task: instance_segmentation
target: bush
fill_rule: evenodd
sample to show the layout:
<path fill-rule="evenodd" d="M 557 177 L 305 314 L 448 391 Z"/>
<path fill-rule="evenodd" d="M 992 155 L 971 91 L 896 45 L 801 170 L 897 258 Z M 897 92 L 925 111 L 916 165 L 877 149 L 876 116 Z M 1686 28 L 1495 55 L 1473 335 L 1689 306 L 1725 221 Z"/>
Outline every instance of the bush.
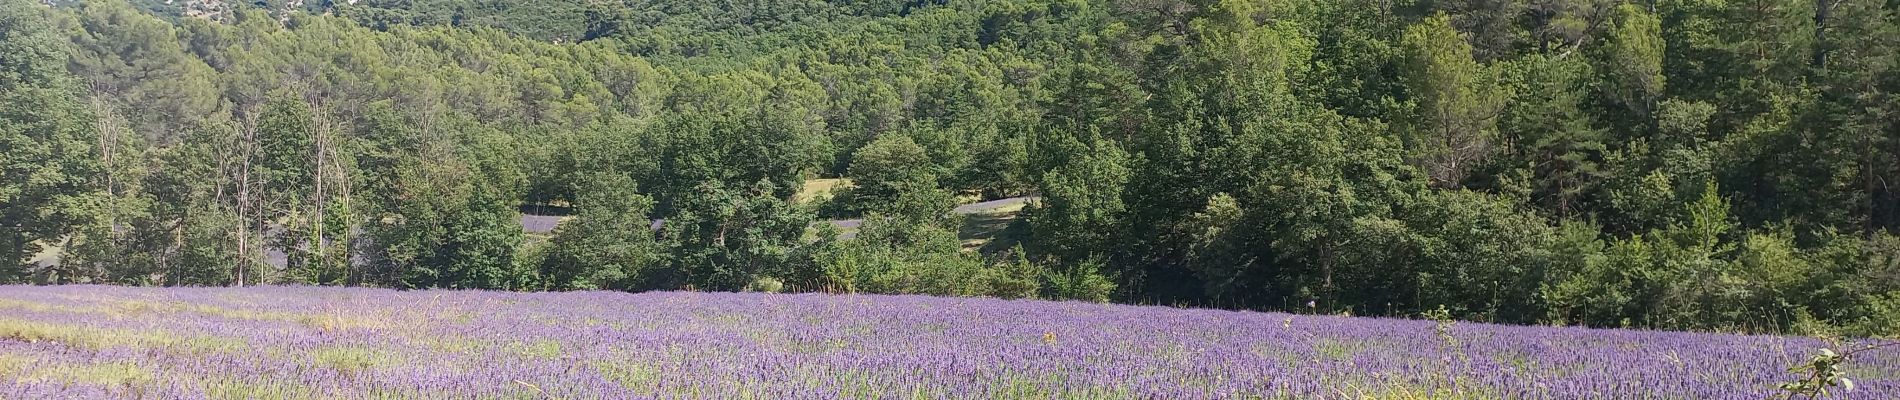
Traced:
<path fill-rule="evenodd" d="M 782 291 L 785 285 L 781 280 L 769 277 L 761 277 L 754 280 L 752 284 L 748 286 L 747 291 L 770 293 L 777 293 Z"/>
<path fill-rule="evenodd" d="M 1864 296 L 1861 305 L 1855 311 L 1857 318 L 1845 326 L 1845 333 L 1851 336 L 1866 337 L 1888 337 L 1900 334 L 1900 290 L 1877 295 Z"/>
<path fill-rule="evenodd" d="M 1012 253 L 1014 257 L 1005 257 L 982 271 L 979 279 L 986 289 L 984 295 L 1001 298 L 1035 298 L 1041 290 L 1041 278 L 1046 272 L 1042 267 L 1029 261 L 1019 248 Z"/>
<path fill-rule="evenodd" d="M 1098 258 L 1044 274 L 1047 286 L 1044 291 L 1046 298 L 1060 300 L 1079 300 L 1097 302 L 1107 302 L 1116 287 L 1114 281 L 1100 271 L 1104 262 Z"/>
<path fill-rule="evenodd" d="M 1051 274 L 1044 268 L 1029 261 L 1019 249 L 993 262 L 987 262 L 977 254 L 964 251 L 953 230 L 932 224 L 872 217 L 855 240 L 833 242 L 817 254 L 814 260 L 822 276 L 818 289 L 851 293 L 916 294 L 947 296 L 986 296 L 1002 298 L 1033 298 L 1042 292 L 1060 293 L 1069 298 L 1104 302 L 1114 285 L 1091 268 L 1083 273 Z M 1063 289 L 1049 291 L 1044 284 L 1053 281 L 1063 282 Z"/>
<path fill-rule="evenodd" d="M 817 256 L 816 261 L 829 289 L 853 293 L 917 294 L 964 296 L 986 294 L 981 288 L 982 262 L 973 255 L 963 253 L 954 232 L 945 228 L 871 215 L 855 240 L 836 242 Z"/>

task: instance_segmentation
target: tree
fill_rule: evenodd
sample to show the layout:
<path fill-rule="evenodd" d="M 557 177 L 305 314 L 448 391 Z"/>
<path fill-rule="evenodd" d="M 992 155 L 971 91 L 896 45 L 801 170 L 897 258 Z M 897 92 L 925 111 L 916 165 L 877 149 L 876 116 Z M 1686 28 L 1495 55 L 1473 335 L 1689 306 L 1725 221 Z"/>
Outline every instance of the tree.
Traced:
<path fill-rule="evenodd" d="M 1444 188 L 1462 187 L 1469 168 L 1490 156 L 1497 133 L 1496 122 L 1509 93 L 1494 83 L 1489 69 L 1473 60 L 1471 47 L 1451 25 L 1447 17 L 1440 14 L 1408 27 L 1401 39 L 1404 63 L 1403 83 L 1415 107 L 1409 125 L 1408 145 L 1413 149 L 1415 162 L 1428 174 L 1434 186 Z"/>
<path fill-rule="evenodd" d="M 1895 91 L 1900 91 L 1900 79 L 1892 79 L 1900 68 L 1900 11 L 1890 4 L 1865 0 L 1816 2 L 1816 74 L 1823 106 L 1812 112 L 1808 128 L 1815 131 L 1814 138 L 1828 142 L 1827 148 L 1846 148 L 1852 157 L 1839 153 L 1826 155 L 1823 162 L 1834 164 L 1842 184 L 1832 189 L 1849 192 L 1840 206 L 1854 211 L 1861 232 L 1871 234 L 1876 230 L 1900 230 L 1900 192 L 1885 183 L 1900 179 L 1900 140 L 1895 140 L 1900 124 L 1893 116 L 1900 115 L 1900 101 L 1893 100 Z"/>
<path fill-rule="evenodd" d="M 1657 102 L 1664 93 L 1665 78 L 1663 71 L 1665 45 L 1662 35 L 1659 18 L 1633 4 L 1624 4 L 1618 8 L 1600 57 L 1606 90 L 1614 103 L 1624 108 L 1631 116 L 1623 126 L 1652 127 Z"/>
<path fill-rule="evenodd" d="M 1600 33 L 1602 21 L 1607 18 L 1606 14 L 1614 8 L 1616 2 L 1607 0 L 1535 0 L 1528 3 L 1525 12 L 1530 22 L 1528 27 L 1537 51 L 1548 56 L 1563 58 L 1590 43 L 1592 37 Z"/>
<path fill-rule="evenodd" d="M 1400 312 L 1418 312 L 1437 304 L 1455 304 L 1470 316 L 1499 321 L 1530 322 L 1541 316 L 1536 303 L 1536 287 L 1543 274 L 1536 268 L 1553 235 L 1553 228 L 1541 217 L 1523 210 L 1516 204 L 1498 196 L 1464 191 L 1436 191 L 1422 194 L 1397 216 L 1413 233 L 1401 249 L 1409 258 L 1413 275 L 1396 277 L 1415 280 L 1398 286 L 1416 295 L 1410 302 L 1400 298 L 1396 303 L 1414 307 Z"/>
<path fill-rule="evenodd" d="M 685 196 L 694 195 L 704 183 L 715 182 L 726 188 L 748 187 L 762 182 L 773 191 L 759 194 L 776 199 L 788 199 L 797 192 L 804 176 L 815 168 L 824 153 L 825 145 L 819 137 L 793 115 L 762 110 L 763 105 L 744 105 L 735 110 L 719 111 L 687 111 L 671 114 L 658 123 L 652 147 L 658 160 L 660 173 L 642 186 L 656 188 L 651 191 L 657 202 L 657 210 L 663 217 L 675 211 Z"/>
<path fill-rule="evenodd" d="M 259 151 L 256 169 L 263 190 L 261 194 L 266 213 L 259 216 L 277 225 L 273 245 L 288 256 L 286 268 L 291 280 L 309 283 L 340 283 L 347 279 L 351 237 L 356 231 L 358 219 L 352 215 L 350 193 L 353 173 L 345 168 L 354 164 L 348 157 L 347 142 L 330 127 L 329 117 L 304 100 L 280 93 L 266 105 L 257 123 L 257 144 Z"/>
<path fill-rule="evenodd" d="M 1706 184 L 1695 201 L 1678 207 L 1678 219 L 1667 227 L 1614 242 L 1606 248 L 1594 243 L 1584 244 L 1581 232 L 1566 232 L 1556 257 L 1580 257 L 1582 262 L 1566 261 L 1557 264 L 1542 291 L 1549 302 L 1552 318 L 1562 323 L 1579 322 L 1592 326 L 1625 327 L 1635 326 L 1674 329 L 1715 329 L 1757 322 L 1764 316 L 1750 309 L 1750 285 L 1773 286 L 1778 267 L 1753 271 L 1741 270 L 1740 265 L 1765 266 L 1774 251 L 1766 243 L 1756 242 L 1757 247 L 1745 251 L 1741 263 L 1721 257 L 1731 252 L 1735 243 L 1729 236 L 1735 227 L 1729 216 L 1729 203 L 1721 198 L 1713 184 Z M 1749 282 L 1750 277 L 1770 280 Z"/>
<path fill-rule="evenodd" d="M 692 192 L 679 197 L 672 213 L 663 220 L 660 232 L 663 244 L 670 249 L 668 268 L 655 272 L 646 288 L 673 288 L 686 287 L 709 290 L 735 291 L 751 287 L 762 279 L 777 279 L 790 276 L 808 261 L 811 248 L 802 239 L 813 218 L 812 214 L 775 195 L 781 190 L 764 180 L 734 187 L 719 181 L 704 182 Z"/>
<path fill-rule="evenodd" d="M 1499 124 L 1503 140 L 1511 145 L 1510 152 L 1498 163 L 1505 168 L 1523 168 L 1528 170 L 1531 200 L 1557 218 L 1568 218 L 1586 209 L 1585 201 L 1597 188 L 1607 172 L 1602 166 L 1602 153 L 1607 150 L 1603 131 L 1586 108 L 1589 66 L 1572 58 L 1554 58 L 1541 55 L 1531 55 L 1506 65 L 1504 73 L 1512 91 L 1520 94 L 1507 106 Z"/>
<path fill-rule="evenodd" d="M 128 235 L 136 239 L 132 253 L 116 255 L 119 259 L 133 260 L 150 259 L 151 269 L 163 275 L 161 283 L 170 286 L 229 285 L 240 269 L 256 269 L 254 259 L 242 255 L 255 254 L 239 246 L 246 241 L 255 244 L 254 238 L 238 235 L 243 232 L 252 232 L 250 223 L 237 218 L 232 189 L 240 179 L 232 155 L 237 147 L 236 129 L 228 124 L 204 125 L 184 133 L 184 141 L 176 146 L 154 149 L 153 170 L 141 183 L 148 196 L 171 201 L 153 201 L 147 211 L 150 219 L 142 221 L 134 220 Z"/>
<path fill-rule="evenodd" d="M 102 99 L 95 97 L 89 109 L 98 117 L 97 152 L 100 169 L 98 185 L 101 192 L 96 216 L 77 228 L 65 244 L 57 271 L 60 278 L 86 282 L 148 284 L 156 282 L 164 276 L 159 271 L 160 262 L 153 251 L 152 232 L 143 228 L 154 223 L 152 212 L 159 202 L 145 190 L 145 180 L 151 176 L 146 159 L 146 146 L 142 137 L 131 131 L 126 120 Z"/>
<path fill-rule="evenodd" d="M 1306 122 L 1268 131 L 1278 134 L 1259 136 L 1249 147 L 1257 152 L 1246 156 L 1263 164 L 1252 184 L 1236 194 L 1247 214 L 1237 232 L 1224 235 L 1230 242 L 1221 247 L 1240 250 L 1239 255 L 1207 260 L 1205 275 L 1224 266 L 1248 269 L 1225 274 L 1239 279 L 1218 280 L 1234 298 L 1290 307 L 1312 300 L 1321 310 L 1383 311 L 1393 305 L 1403 306 L 1407 291 L 1388 282 L 1391 276 L 1403 276 L 1418 254 L 1403 251 L 1415 233 L 1398 218 L 1397 209 L 1412 202 L 1425 187 L 1407 177 L 1417 174 L 1404 164 L 1398 142 L 1386 138 L 1355 140 L 1354 135 L 1385 130 L 1381 125 L 1342 117 L 1320 110 L 1309 110 L 1307 116 L 1290 119 Z M 1244 260 L 1248 263 L 1222 263 L 1228 260 Z M 1262 294 L 1256 287 L 1273 288 Z"/>
<path fill-rule="evenodd" d="M 1565 230 L 1560 243 L 1566 244 L 1555 255 L 1561 263 L 1553 266 L 1548 279 L 1540 291 L 1547 300 L 1548 321 L 1563 324 L 1576 323 L 1604 327 L 1629 327 L 1646 311 L 1635 301 L 1653 257 L 1646 241 L 1640 236 L 1614 242 L 1606 246 L 1595 237 L 1595 232 Z"/>
<path fill-rule="evenodd" d="M 945 214 L 953 203 L 947 192 L 939 188 L 939 175 L 925 150 L 908 137 L 900 135 L 885 135 L 859 149 L 853 156 L 847 175 L 855 186 L 849 190 L 848 200 L 853 208 L 869 213 L 876 213 L 913 220 L 926 220 Z"/>
<path fill-rule="evenodd" d="M 1486 62 L 1506 58 L 1516 53 L 1520 44 L 1526 40 L 1527 32 L 1518 24 L 1527 12 L 1531 2 L 1516 0 L 1441 0 L 1428 3 L 1451 16 L 1450 21 L 1457 30 L 1464 33 L 1464 39 L 1469 42 L 1475 58 Z"/>
<path fill-rule="evenodd" d="M 144 135 L 159 145 L 173 143 L 184 138 L 188 131 L 208 122 L 225 117 L 220 98 L 217 72 L 203 61 L 190 54 L 178 38 L 181 28 L 165 20 L 143 14 L 121 0 L 82 1 L 68 30 L 74 50 L 69 69 L 86 81 L 97 102 L 111 109 L 130 131 Z"/>
<path fill-rule="evenodd" d="M 1713 329 L 1739 319 L 1735 313 L 1745 299 L 1741 272 L 1734 263 L 1720 256 L 1732 251 L 1736 242 L 1729 235 L 1737 228 L 1730 216 L 1730 203 L 1722 198 L 1713 183 L 1706 183 L 1701 195 L 1693 202 L 1681 205 L 1682 222 L 1650 234 L 1650 240 L 1657 244 L 1653 269 L 1650 296 L 1639 299 L 1641 305 L 1649 307 L 1646 324 L 1680 329 Z"/>
<path fill-rule="evenodd" d="M 547 288 L 555 290 L 600 289 L 628 290 L 634 288 L 644 270 L 656 267 L 661 259 L 653 236 L 652 221 L 648 216 L 652 206 L 651 199 L 636 192 L 634 182 L 624 174 L 596 173 L 585 179 L 578 191 L 580 197 L 576 203 L 578 215 L 558 229 L 539 270 Z"/>
<path fill-rule="evenodd" d="M 425 167 L 419 169 L 427 172 L 407 177 L 435 181 L 434 188 L 405 197 L 420 201 L 404 205 L 439 213 L 432 218 L 417 218 L 416 223 L 439 222 L 440 235 L 429 239 L 428 267 L 411 270 L 403 283 L 411 287 L 502 289 L 517 287 L 519 271 L 514 270 L 522 232 L 516 209 L 524 186 L 519 171 L 504 151 L 515 146 L 504 142 L 497 132 L 470 128 L 468 140 L 475 142 L 469 145 L 468 158 L 445 160 L 424 156 L 443 168 Z"/>
<path fill-rule="evenodd" d="M 97 132 L 75 80 L 64 67 L 68 56 L 66 45 L 52 30 L 38 6 L 26 1 L 0 1 L 0 148 L 8 149 L 0 154 L 0 282 L 22 281 L 32 269 L 23 264 L 47 244 L 62 241 L 74 228 L 88 222 L 97 211 L 98 197 L 95 179 L 101 167 L 94 151 Z"/>
<path fill-rule="evenodd" d="M 401 114 L 386 103 L 373 106 L 357 127 L 368 144 L 364 155 L 357 158 L 368 189 L 365 231 L 367 268 L 353 282 L 414 288 L 472 288 L 495 289 L 515 287 L 519 282 L 516 255 L 522 235 L 516 208 L 525 187 L 518 168 L 505 150 L 513 147 L 495 132 L 449 116 L 412 116 Z"/>
<path fill-rule="evenodd" d="M 1032 243 L 1042 247 L 1034 250 L 1063 260 L 1078 261 L 1114 253 L 1113 243 L 1118 240 L 1117 233 L 1122 230 L 1126 211 L 1122 196 L 1130 177 L 1129 155 L 1113 142 L 1098 140 L 1069 163 L 1046 173 L 1041 180 L 1042 200 L 1027 212 Z"/>

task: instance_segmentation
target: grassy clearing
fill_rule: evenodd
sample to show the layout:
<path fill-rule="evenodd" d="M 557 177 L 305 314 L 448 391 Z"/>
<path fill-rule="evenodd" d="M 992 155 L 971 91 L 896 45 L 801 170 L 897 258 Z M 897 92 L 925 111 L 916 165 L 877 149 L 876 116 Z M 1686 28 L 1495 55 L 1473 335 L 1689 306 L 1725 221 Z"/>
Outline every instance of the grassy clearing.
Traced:
<path fill-rule="evenodd" d="M 377 318 L 367 315 L 347 315 L 328 312 L 324 313 L 298 315 L 292 320 L 308 328 L 327 333 L 333 333 L 351 330 L 382 331 L 391 329 L 397 325 L 385 318 Z"/>
<path fill-rule="evenodd" d="M 1351 342 L 1337 339 L 1325 338 L 1314 344 L 1313 349 L 1320 359 L 1336 361 L 1349 361 L 1356 355 L 1370 347 L 1363 343 Z"/>
<path fill-rule="evenodd" d="M 14 319 L 0 319 L 0 340 L 6 340 L 30 343 L 51 342 L 75 348 L 93 350 L 112 344 L 137 344 L 137 338 L 117 331 L 93 329 Z"/>
<path fill-rule="evenodd" d="M 794 202 L 802 204 L 825 199 L 834 195 L 837 190 L 852 186 L 852 180 L 840 178 L 827 178 L 825 179 L 809 179 L 804 182 L 799 192 L 794 197 Z"/>
<path fill-rule="evenodd" d="M 1001 207 L 995 211 L 967 215 L 958 231 L 958 236 L 962 241 L 963 249 L 967 251 L 978 251 L 989 253 L 1010 249 L 1020 243 L 1025 232 L 1019 221 L 1024 206 L 1020 204 Z"/>
<path fill-rule="evenodd" d="M 28 264 L 53 264 L 59 262 L 63 254 L 63 250 L 62 243 L 47 243 L 41 242 L 42 250 L 28 259 Z"/>

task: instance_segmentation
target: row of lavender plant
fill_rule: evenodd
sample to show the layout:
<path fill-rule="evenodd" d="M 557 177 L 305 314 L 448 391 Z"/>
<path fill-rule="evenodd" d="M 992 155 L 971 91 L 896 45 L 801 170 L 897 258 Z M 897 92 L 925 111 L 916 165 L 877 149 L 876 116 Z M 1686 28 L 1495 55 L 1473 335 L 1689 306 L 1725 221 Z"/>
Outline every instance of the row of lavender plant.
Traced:
<path fill-rule="evenodd" d="M 1760 399 L 1781 395 L 1781 384 L 1801 377 L 1787 370 L 1827 344 L 1813 338 L 1507 326 L 1078 303 L 960 298 L 712 293 L 524 293 L 277 287 L 230 289 L 170 289 L 69 286 L 65 287 L 0 287 L 0 398 L 243 398 L 555 398 L 854 399 L 1027 398 L 1220 399 L 1224 398 L 1665 399 Z M 1858 383 L 1850 398 L 1900 398 L 1900 357 L 1871 352 L 1840 371 Z"/>

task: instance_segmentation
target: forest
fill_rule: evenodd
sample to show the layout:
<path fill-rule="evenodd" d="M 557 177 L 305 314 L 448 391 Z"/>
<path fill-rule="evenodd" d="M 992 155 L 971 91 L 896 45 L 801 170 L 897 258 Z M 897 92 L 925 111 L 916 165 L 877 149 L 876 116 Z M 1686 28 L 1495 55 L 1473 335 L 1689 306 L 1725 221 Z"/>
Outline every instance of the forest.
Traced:
<path fill-rule="evenodd" d="M 1058 299 L 1377 316 L 1412 316 L 1442 308 L 1459 319 L 1504 323 L 1740 332 L 1864 335 L 1900 334 L 1900 165 L 1900 0 L 759 0 L 746 2 L 603 0 L 394 0 L 328 1 L 0 0 L 0 283 L 202 286 L 288 284 L 523 290 L 665 290 L 875 293 Z M 1035 196 L 977 245 L 968 239 L 972 216 L 951 212 L 959 203 Z M 559 228 L 545 234 L 522 230 L 523 212 L 559 214 Z M 812 181 L 847 182 L 817 198 L 805 192 Z"/>

